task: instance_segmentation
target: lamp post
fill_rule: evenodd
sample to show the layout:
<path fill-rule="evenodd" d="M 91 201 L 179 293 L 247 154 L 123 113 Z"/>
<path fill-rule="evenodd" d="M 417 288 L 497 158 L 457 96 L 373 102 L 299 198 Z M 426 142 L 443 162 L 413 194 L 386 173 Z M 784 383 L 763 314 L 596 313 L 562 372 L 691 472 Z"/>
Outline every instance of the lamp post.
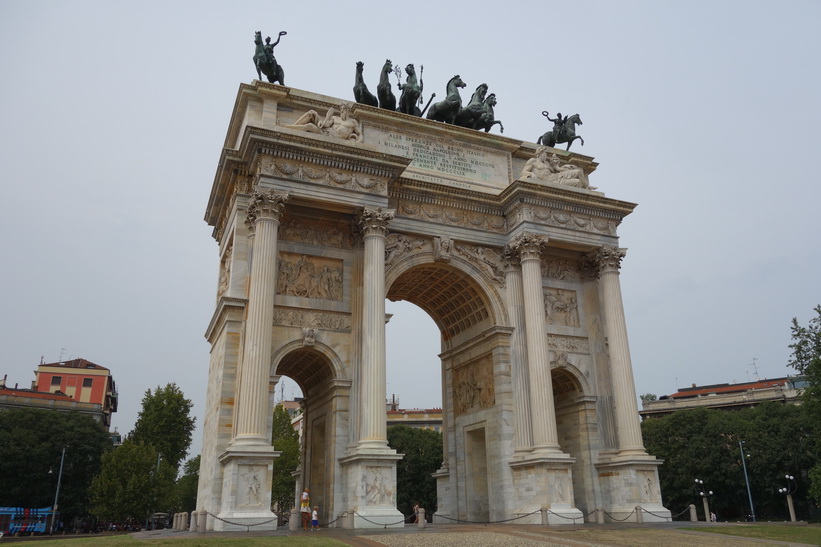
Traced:
<path fill-rule="evenodd" d="M 788 482 L 787 483 L 787 487 L 778 489 L 778 492 L 786 495 L 787 502 L 790 515 L 791 522 L 795 522 L 797 521 L 795 513 L 792 495 L 796 490 L 797 486 L 794 479 L 794 476 L 787 474 L 786 473 L 785 478 Z"/>
<path fill-rule="evenodd" d="M 61 461 L 58 475 L 58 479 L 55 496 L 54 502 L 52 510 L 52 520 L 50 530 L 50 534 L 53 535 L 56 521 L 56 514 L 58 507 L 58 501 L 61 484 L 61 482 L 66 448 L 65 445 L 62 449 Z"/>
<path fill-rule="evenodd" d="M 707 491 L 704 487 L 704 481 L 700 479 L 695 479 L 695 483 L 700 495 L 702 499 L 704 510 L 705 518 L 705 522 L 712 522 L 708 499 L 709 496 L 713 495 L 713 491 Z"/>
<path fill-rule="evenodd" d="M 756 521 L 754 508 L 746 465 L 746 458 L 744 450 L 745 441 L 741 440 L 740 439 L 739 444 L 744 474 L 748 496 L 750 506 L 752 522 Z"/>

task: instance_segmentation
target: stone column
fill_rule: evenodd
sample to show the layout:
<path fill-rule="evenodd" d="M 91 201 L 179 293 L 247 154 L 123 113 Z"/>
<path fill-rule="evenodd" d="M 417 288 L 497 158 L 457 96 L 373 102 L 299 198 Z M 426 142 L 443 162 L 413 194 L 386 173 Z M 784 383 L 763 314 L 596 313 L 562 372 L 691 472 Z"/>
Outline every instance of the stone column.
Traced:
<path fill-rule="evenodd" d="M 382 451 L 387 448 L 386 429 L 386 377 L 385 320 L 385 245 L 388 225 L 394 216 L 394 211 L 365 207 L 359 216 L 358 223 L 363 235 L 364 245 L 364 253 L 362 329 L 361 365 L 359 371 L 359 376 L 361 389 L 359 393 L 359 449 Z"/>
<path fill-rule="evenodd" d="M 530 387 L 529 392 L 531 404 L 531 420 L 534 454 L 560 453 L 558 439 L 545 323 L 544 300 L 541 273 L 541 252 L 548 242 L 546 238 L 523 233 L 510 244 L 510 248 L 518 252 L 521 262 L 524 305 L 524 313 Z"/>
<path fill-rule="evenodd" d="M 239 390 L 236 433 L 232 445 L 244 444 L 271 445 L 267 440 L 268 398 L 269 372 L 272 346 L 271 333 L 273 320 L 277 270 L 277 243 L 279 222 L 288 196 L 279 194 L 255 192 L 248 210 L 248 222 L 255 234 L 254 239 L 243 355 Z"/>
<path fill-rule="evenodd" d="M 525 336 L 525 319 L 524 298 L 521 265 L 519 258 L 511 247 L 506 247 L 503 258 L 504 262 L 507 292 L 508 308 L 511 324 L 514 330 L 511 339 L 511 361 L 514 396 L 514 451 L 518 453 L 528 451 L 533 444 L 531 429 L 530 411 L 531 407 L 528 389 L 528 357 Z"/>
<path fill-rule="evenodd" d="M 588 255 L 588 259 L 592 260 L 597 267 L 603 303 L 605 323 L 614 401 L 619 455 L 644 455 L 645 451 L 642 440 L 632 367 L 629 349 L 619 277 L 620 262 L 626 254 L 626 250 L 613 247 L 603 247 Z"/>

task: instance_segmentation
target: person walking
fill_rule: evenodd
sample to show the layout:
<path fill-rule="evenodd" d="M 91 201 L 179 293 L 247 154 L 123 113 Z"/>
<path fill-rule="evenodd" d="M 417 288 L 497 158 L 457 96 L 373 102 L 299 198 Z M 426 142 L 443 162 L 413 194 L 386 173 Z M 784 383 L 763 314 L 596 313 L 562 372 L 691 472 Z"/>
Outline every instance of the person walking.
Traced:
<path fill-rule="evenodd" d="M 309 488 L 306 487 L 303 492 L 301 498 L 300 507 L 300 511 L 302 522 L 303 527 L 305 531 L 309 530 L 308 526 L 311 515 Z"/>

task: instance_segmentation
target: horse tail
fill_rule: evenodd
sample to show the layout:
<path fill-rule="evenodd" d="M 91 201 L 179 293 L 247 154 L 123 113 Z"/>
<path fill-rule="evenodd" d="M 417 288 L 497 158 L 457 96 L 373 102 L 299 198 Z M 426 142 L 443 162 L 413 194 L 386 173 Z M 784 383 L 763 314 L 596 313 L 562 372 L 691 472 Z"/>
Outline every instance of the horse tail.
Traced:
<path fill-rule="evenodd" d="M 429 99 L 428 103 L 422 111 L 422 112 L 421 116 L 425 116 L 424 115 L 431 103 L 435 97 L 436 96 L 434 92 Z"/>

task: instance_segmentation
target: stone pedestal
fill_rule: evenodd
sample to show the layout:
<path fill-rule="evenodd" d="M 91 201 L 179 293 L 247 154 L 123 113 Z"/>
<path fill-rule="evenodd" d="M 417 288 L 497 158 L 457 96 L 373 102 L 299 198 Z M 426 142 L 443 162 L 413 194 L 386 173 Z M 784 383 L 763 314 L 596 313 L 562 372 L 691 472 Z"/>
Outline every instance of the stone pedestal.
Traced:
<path fill-rule="evenodd" d="M 565 524 L 581 524 L 585 521 L 582 512 L 575 506 L 571 466 L 574 460 L 568 456 L 562 457 L 547 457 L 531 458 L 510 463 L 513 473 L 513 477 L 519 508 L 514 512 L 514 516 L 529 515 L 516 521 L 518 523 L 560 525 Z"/>
<path fill-rule="evenodd" d="M 404 515 L 396 509 L 396 463 L 403 456 L 388 448 L 381 454 L 354 455 L 343 458 L 340 462 L 346 483 L 350 489 L 347 499 L 347 510 L 352 516 L 343 526 L 356 529 L 367 528 L 404 527 Z"/>
<path fill-rule="evenodd" d="M 223 454 L 220 460 L 223 466 L 223 496 L 221 510 L 212 528 L 216 531 L 246 531 L 246 526 L 253 525 L 255 530 L 274 530 L 278 527 L 276 515 L 270 510 L 271 502 L 271 489 L 273 461 L 281 453 L 271 448 L 267 450 L 256 447 L 241 450 L 232 449 Z"/>
<path fill-rule="evenodd" d="M 619 521 L 626 518 L 630 521 L 636 521 L 636 506 L 640 506 L 643 510 L 642 518 L 644 522 L 670 522 L 671 512 L 662 505 L 657 469 L 662 462 L 650 456 L 631 460 L 617 459 L 596 465 L 599 475 L 599 481 L 606 521 L 610 522 Z"/>

